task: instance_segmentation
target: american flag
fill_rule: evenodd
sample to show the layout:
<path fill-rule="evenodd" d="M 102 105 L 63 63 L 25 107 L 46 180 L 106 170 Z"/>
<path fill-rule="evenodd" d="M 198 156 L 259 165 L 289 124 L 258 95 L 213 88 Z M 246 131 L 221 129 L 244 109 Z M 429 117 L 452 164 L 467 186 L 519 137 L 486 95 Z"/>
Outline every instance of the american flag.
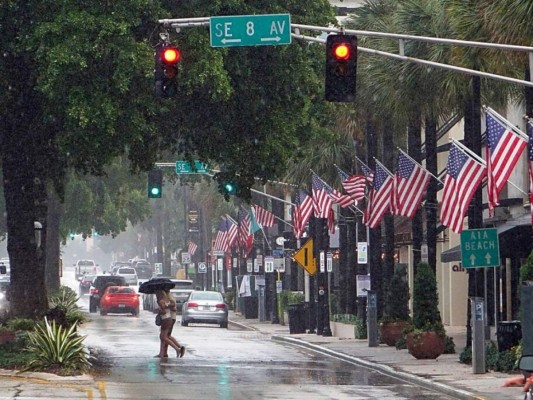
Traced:
<path fill-rule="evenodd" d="M 226 240 L 228 229 L 229 231 L 229 224 L 226 218 L 223 218 L 219 225 L 217 234 L 215 240 L 213 249 L 219 251 L 226 251 L 226 244 L 227 238 Z"/>
<path fill-rule="evenodd" d="M 238 213 L 238 227 L 239 225 L 238 233 L 238 241 L 241 253 L 244 258 L 251 252 L 253 245 L 253 235 L 250 231 L 250 217 L 249 212 L 241 207 Z"/>
<path fill-rule="evenodd" d="M 366 211 L 365 224 L 372 229 L 378 227 L 385 213 L 391 209 L 392 203 L 392 194 L 394 179 L 391 173 L 380 163 L 376 161 L 376 169 L 373 181 L 373 188 L 371 189 L 370 196 Z"/>
<path fill-rule="evenodd" d="M 486 167 L 479 162 L 468 155 L 456 143 L 452 142 L 450 148 L 447 166 L 447 172 L 444 184 L 442 199 L 441 223 L 457 233 L 461 232 L 463 228 L 463 220 L 472 198 L 486 173 Z"/>
<path fill-rule="evenodd" d="M 353 175 L 351 176 L 339 168 L 337 166 L 338 173 L 341 180 L 342 185 L 345 190 L 354 200 L 359 201 L 363 199 L 365 195 L 366 183 L 366 177 L 362 175 Z"/>
<path fill-rule="evenodd" d="M 486 152 L 487 174 L 487 185 L 489 213 L 492 215 L 494 209 L 499 203 L 499 194 L 506 183 L 527 144 L 527 140 L 503 124 L 489 112 L 486 112 L 487 140 Z"/>
<path fill-rule="evenodd" d="M 320 218 L 327 218 L 329 210 L 331 207 L 333 202 L 331 198 L 326 191 L 325 186 L 322 180 L 314 173 L 312 175 L 312 187 L 314 206 L 314 213 L 315 217 Z"/>
<path fill-rule="evenodd" d="M 374 172 L 365 164 L 360 160 L 358 159 L 361 169 L 361 170 L 366 178 L 367 182 L 371 185 L 373 184 L 374 178 Z"/>
<path fill-rule="evenodd" d="M 412 219 L 417 211 L 424 196 L 431 177 L 429 172 L 416 163 L 401 150 L 398 154 L 398 161 L 397 170 L 395 176 L 394 206 L 396 215 L 406 216 Z"/>
<path fill-rule="evenodd" d="M 197 249 L 197 244 L 191 241 L 189 241 L 188 244 L 188 253 L 192 256 L 194 255 Z"/>
<path fill-rule="evenodd" d="M 225 252 L 229 252 L 231 248 L 234 244 L 237 238 L 238 234 L 238 226 L 237 222 L 232 219 L 229 215 L 226 215 L 226 220 L 228 221 L 229 227 L 227 232 L 226 241 L 226 247 Z"/>
<path fill-rule="evenodd" d="M 312 215 L 314 206 L 312 197 L 302 190 L 300 190 L 296 196 L 295 203 L 293 210 L 292 218 L 293 226 L 293 231 L 296 239 L 300 239 L 302 237 L 305 230 L 305 227 Z"/>
<path fill-rule="evenodd" d="M 349 206 L 354 205 L 354 200 L 351 196 L 345 195 L 334 189 L 321 179 L 317 177 L 322 183 L 323 184 L 323 188 L 325 191 L 330 197 L 333 202 L 340 205 L 340 206 L 344 208 Z"/>
<path fill-rule="evenodd" d="M 531 225 L 533 225 L 533 126 L 530 121 L 527 124 L 527 133 L 529 137 L 529 140 L 527 148 L 527 155 L 529 162 L 529 209 L 531 213 Z"/>
<path fill-rule="evenodd" d="M 256 220 L 261 226 L 266 227 L 271 227 L 274 225 L 275 219 L 274 214 L 273 214 L 267 210 L 259 206 L 256 205 L 252 207 Z"/>

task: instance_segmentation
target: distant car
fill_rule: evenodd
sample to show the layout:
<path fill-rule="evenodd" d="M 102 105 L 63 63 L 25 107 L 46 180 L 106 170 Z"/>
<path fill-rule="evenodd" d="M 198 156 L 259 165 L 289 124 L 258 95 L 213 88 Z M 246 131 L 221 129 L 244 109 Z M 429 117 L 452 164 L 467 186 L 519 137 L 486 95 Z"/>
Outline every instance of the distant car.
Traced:
<path fill-rule="evenodd" d="M 138 283 L 138 277 L 135 269 L 131 267 L 120 267 L 117 271 L 115 275 L 116 276 L 123 276 L 125 279 L 127 284 L 130 285 L 137 285 Z"/>
<path fill-rule="evenodd" d="M 95 313 L 99 305 L 101 297 L 105 291 L 108 286 L 127 286 L 126 280 L 123 276 L 103 275 L 96 275 L 92 282 L 89 293 L 90 296 L 89 301 L 89 313 Z"/>
<path fill-rule="evenodd" d="M 109 272 L 114 275 L 115 275 L 117 270 L 121 267 L 130 267 L 133 265 L 129 262 L 125 261 L 115 261 L 110 265 Z"/>
<path fill-rule="evenodd" d="M 94 260 L 79 260 L 74 264 L 75 268 L 75 276 L 77 280 L 84 275 L 90 274 L 95 275 L 98 273 L 99 264 L 96 264 Z"/>
<path fill-rule="evenodd" d="M 186 327 L 190 323 L 202 323 L 217 324 L 222 328 L 228 328 L 228 308 L 221 293 L 213 291 L 192 291 L 187 300 L 183 305 L 181 319 L 181 325 Z"/>
<path fill-rule="evenodd" d="M 106 315 L 109 313 L 130 313 L 135 316 L 139 316 L 139 297 L 134 288 L 127 286 L 108 286 L 105 291 L 100 300 L 100 315 Z"/>
<path fill-rule="evenodd" d="M 139 280 L 145 281 L 151 279 L 153 276 L 153 265 L 148 262 L 144 260 L 139 260 L 132 263 L 132 267 L 136 270 L 137 274 Z"/>
<path fill-rule="evenodd" d="M 184 303 L 187 299 L 190 293 L 194 290 L 193 281 L 191 280 L 181 280 L 177 279 L 169 278 L 175 284 L 175 288 L 171 289 L 170 293 L 171 292 L 176 301 L 177 311 L 181 312 Z M 143 294 L 142 301 L 143 299 L 143 309 L 149 311 L 156 312 L 159 308 L 157 304 L 156 298 L 154 294 Z"/>
<path fill-rule="evenodd" d="M 90 287 L 95 275 L 85 275 L 80 278 L 79 289 L 79 295 L 82 296 L 85 294 L 89 293 Z"/>

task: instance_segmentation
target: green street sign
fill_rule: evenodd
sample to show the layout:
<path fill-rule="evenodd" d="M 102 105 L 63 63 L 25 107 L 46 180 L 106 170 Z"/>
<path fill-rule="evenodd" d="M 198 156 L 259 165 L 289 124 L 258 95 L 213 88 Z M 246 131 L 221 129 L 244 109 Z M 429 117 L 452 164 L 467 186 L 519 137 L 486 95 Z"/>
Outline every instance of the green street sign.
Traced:
<path fill-rule="evenodd" d="M 194 164 L 194 171 L 191 165 L 188 161 L 176 161 L 176 173 L 179 174 L 198 174 L 207 173 L 208 169 L 207 165 L 195 159 Z"/>
<path fill-rule="evenodd" d="M 290 14 L 268 14 L 264 15 L 224 16 L 210 18 L 210 43 L 212 47 L 258 46 L 261 45 L 285 45 L 291 43 Z"/>
<path fill-rule="evenodd" d="M 498 234 L 496 228 L 489 228 L 485 229 L 477 229 L 465 230 L 461 232 L 461 249 L 462 263 L 464 268 L 494 267 L 500 265 L 500 258 Z"/>

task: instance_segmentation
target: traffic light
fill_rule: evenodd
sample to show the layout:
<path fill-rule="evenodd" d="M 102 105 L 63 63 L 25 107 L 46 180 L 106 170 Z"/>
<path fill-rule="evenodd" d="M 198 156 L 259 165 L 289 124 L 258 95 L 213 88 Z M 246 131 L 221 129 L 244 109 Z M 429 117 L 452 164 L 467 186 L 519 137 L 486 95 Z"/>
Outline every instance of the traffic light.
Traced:
<path fill-rule="evenodd" d="M 181 56 L 179 49 L 174 46 L 167 43 L 163 43 L 156 46 L 155 59 L 155 94 L 156 98 L 167 98 L 176 96 L 177 92 L 177 86 L 178 66 Z"/>
<path fill-rule="evenodd" d="M 356 77 L 357 55 L 357 37 L 354 35 L 328 35 L 326 43 L 326 65 L 325 96 L 326 100 L 332 102 L 354 102 L 356 93 Z"/>
<path fill-rule="evenodd" d="M 154 169 L 148 173 L 148 198 L 161 198 L 162 196 L 163 170 L 158 169 Z"/>
<path fill-rule="evenodd" d="M 236 184 L 232 181 L 227 181 L 223 183 L 223 190 L 225 194 L 232 195 L 236 194 L 237 190 L 237 188 Z"/>

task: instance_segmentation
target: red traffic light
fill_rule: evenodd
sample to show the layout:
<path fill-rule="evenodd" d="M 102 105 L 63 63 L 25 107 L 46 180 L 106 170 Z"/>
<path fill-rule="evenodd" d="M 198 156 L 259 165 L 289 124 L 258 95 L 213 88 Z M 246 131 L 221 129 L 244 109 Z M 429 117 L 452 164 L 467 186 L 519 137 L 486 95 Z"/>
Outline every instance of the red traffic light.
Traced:
<path fill-rule="evenodd" d="M 170 46 L 163 48 L 161 55 L 161 60 L 164 64 L 169 65 L 175 65 L 179 62 L 180 58 L 180 53 L 179 51 L 176 47 Z"/>
<path fill-rule="evenodd" d="M 333 47 L 333 54 L 336 59 L 341 60 L 348 60 L 350 57 L 351 53 L 351 49 L 349 45 L 346 43 L 342 42 Z"/>

